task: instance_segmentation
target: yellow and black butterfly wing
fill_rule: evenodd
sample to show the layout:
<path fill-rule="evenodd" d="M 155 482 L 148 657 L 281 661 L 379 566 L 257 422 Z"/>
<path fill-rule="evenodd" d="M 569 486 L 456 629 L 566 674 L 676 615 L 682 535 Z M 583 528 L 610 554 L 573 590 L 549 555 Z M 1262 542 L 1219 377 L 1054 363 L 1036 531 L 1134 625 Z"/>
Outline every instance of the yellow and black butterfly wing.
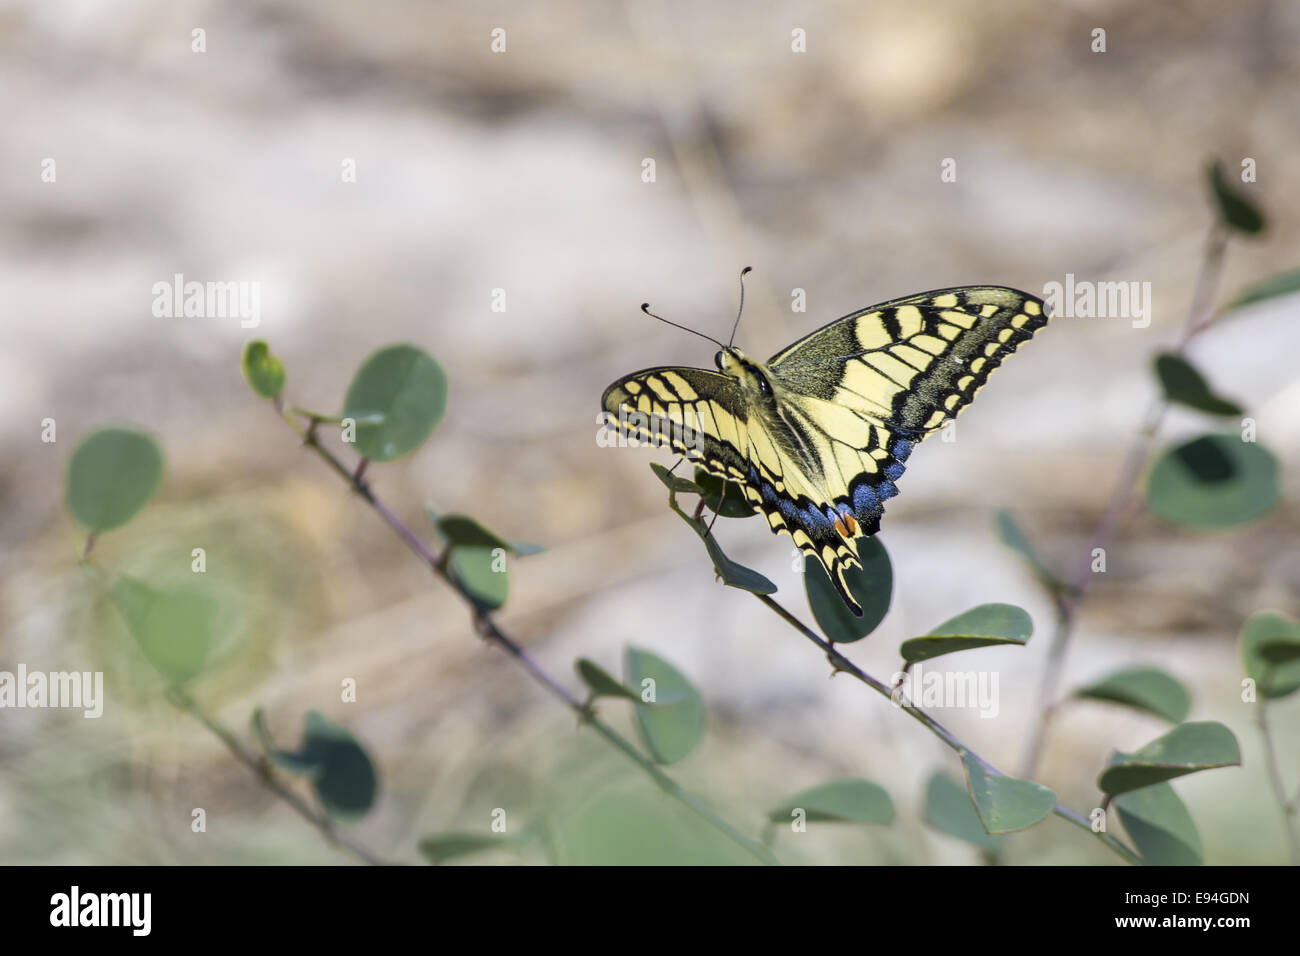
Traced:
<path fill-rule="evenodd" d="M 938 290 L 886 302 L 837 319 L 773 356 L 766 365 L 790 393 L 840 405 L 885 424 L 904 437 L 914 439 L 938 428 L 947 418 L 956 416 L 1004 359 L 1048 321 L 1042 300 L 1013 289 L 989 285 Z"/>
<path fill-rule="evenodd" d="M 846 538 L 835 531 L 836 515 L 824 506 L 820 464 L 807 453 L 814 446 L 802 444 L 811 431 L 791 429 L 774 411 L 748 402 L 735 379 L 715 372 L 682 367 L 659 367 L 632 373 L 606 388 L 601 405 L 611 418 L 609 424 L 641 443 L 669 447 L 712 474 L 738 484 L 748 501 L 764 514 L 773 531 L 789 533 L 799 547 L 824 563 L 848 605 L 861 615 L 861 610 L 842 581 L 844 562 L 857 563 L 857 553 L 852 534 Z"/>
<path fill-rule="evenodd" d="M 899 492 L 894 482 L 901 474 L 912 443 L 884 426 L 841 405 L 777 389 L 779 400 L 773 409 L 758 409 L 748 427 L 752 451 L 745 495 L 761 509 L 773 530 L 790 534 L 798 548 L 821 563 L 846 605 L 859 617 L 863 612 L 844 579 L 848 568 L 859 564 L 857 537 L 874 535 L 879 529 L 885 501 Z"/>
<path fill-rule="evenodd" d="M 610 424 L 640 443 L 666 446 L 697 463 L 712 475 L 743 483 L 748 473 L 747 409 L 736 380 L 720 373 L 685 367 L 659 367 L 640 371 L 624 377 L 609 386 L 602 397 L 602 407 L 611 417 Z"/>
<path fill-rule="evenodd" d="M 1048 320 L 1041 300 L 1007 287 L 963 287 L 924 293 L 876 305 L 836 320 L 770 358 L 767 365 L 779 398 L 775 430 L 789 430 L 803 474 L 820 495 L 792 496 L 761 475 L 760 492 L 806 553 L 818 558 L 850 608 L 860 613 L 843 580 L 846 567 L 858 563 L 854 535 L 874 535 L 879 529 L 885 502 L 899 492 L 896 485 L 914 445 L 969 403 L 997 365 Z"/>

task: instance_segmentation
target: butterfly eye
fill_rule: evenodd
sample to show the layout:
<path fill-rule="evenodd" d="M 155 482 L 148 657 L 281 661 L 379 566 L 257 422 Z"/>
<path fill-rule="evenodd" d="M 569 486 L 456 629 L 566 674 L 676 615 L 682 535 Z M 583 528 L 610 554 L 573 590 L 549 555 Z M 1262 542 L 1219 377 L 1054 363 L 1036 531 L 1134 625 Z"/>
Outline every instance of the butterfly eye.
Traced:
<path fill-rule="evenodd" d="M 723 351 L 718 351 L 715 356 L 715 364 L 717 368 L 721 371 L 723 370 Z"/>

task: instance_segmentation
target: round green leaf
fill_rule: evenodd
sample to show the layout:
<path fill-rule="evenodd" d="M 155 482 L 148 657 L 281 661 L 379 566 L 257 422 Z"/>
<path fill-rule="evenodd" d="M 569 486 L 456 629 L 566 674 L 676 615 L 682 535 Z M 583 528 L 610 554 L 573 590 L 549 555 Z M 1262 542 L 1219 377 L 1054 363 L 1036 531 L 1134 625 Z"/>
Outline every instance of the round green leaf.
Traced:
<path fill-rule="evenodd" d="M 694 481 L 702 490 L 705 503 L 708 508 L 723 517 L 742 518 L 754 515 L 755 510 L 746 499 L 739 484 L 733 481 L 726 481 L 710 474 L 696 466 Z"/>
<path fill-rule="evenodd" d="M 769 819 L 775 823 L 789 822 L 795 809 L 805 810 L 807 822 L 844 822 L 874 824 L 890 824 L 894 818 L 894 807 L 887 791 L 873 782 L 858 777 L 829 782 L 803 791 L 789 798 L 769 814 Z"/>
<path fill-rule="evenodd" d="M 964 786 L 945 773 L 939 771 L 932 775 L 927 785 L 925 804 L 925 819 L 930 825 L 943 832 L 972 844 L 986 851 L 996 853 L 1001 851 L 1005 838 L 986 831 L 974 807 L 970 795 Z"/>
<path fill-rule="evenodd" d="M 68 508 L 77 520 L 92 531 L 101 532 L 121 526 L 131 519 L 151 498 L 161 481 L 163 464 L 161 451 L 152 437 L 138 430 L 126 428 L 104 428 L 91 433 L 74 449 L 66 473 L 66 500 Z"/>
<path fill-rule="evenodd" d="M 298 751 L 284 751 L 275 747 L 265 723 L 264 715 L 260 709 L 253 714 L 253 724 L 266 755 L 281 769 L 310 779 L 323 806 L 330 815 L 340 819 L 354 819 L 366 813 L 374 803 L 378 788 L 377 774 L 367 753 L 347 729 L 331 722 L 314 709 L 307 714 L 302 742 Z"/>
<path fill-rule="evenodd" d="M 649 652 L 628 647 L 625 657 L 626 685 L 638 695 L 636 712 L 641 738 L 657 762 L 667 764 L 680 760 L 689 754 L 702 737 L 706 721 L 703 701 L 691 683 L 672 664 Z M 654 690 L 654 700 L 645 699 L 652 685 Z M 644 684 L 645 680 L 653 680 L 653 685 Z"/>
<path fill-rule="evenodd" d="M 1203 861 L 1201 842 L 1192 817 L 1170 784 L 1162 782 L 1116 796 L 1114 805 L 1144 864 L 1182 866 L 1201 865 Z"/>
<path fill-rule="evenodd" d="M 161 591 L 130 577 L 121 576 L 110 587 L 109 596 L 122 615 L 129 631 L 140 646 L 149 662 L 171 683 L 183 684 L 201 673 L 211 651 L 217 642 L 220 607 L 216 600 L 196 586 Z"/>
<path fill-rule="evenodd" d="M 1241 764 L 1240 751 L 1234 734 L 1220 722 L 1207 721 L 1182 724 L 1132 754 L 1117 752 L 1112 756 L 1111 765 L 1099 775 L 1098 786 L 1104 793 L 1116 795 L 1198 771 Z"/>
<path fill-rule="evenodd" d="M 877 537 L 858 538 L 859 554 L 862 566 L 848 569 L 844 574 L 850 592 L 864 609 L 861 617 L 854 615 L 836 589 L 820 562 L 809 556 L 804 557 L 804 583 L 810 607 L 823 634 L 833 643 L 850 643 L 866 637 L 877 628 L 888 612 L 892 596 L 892 566 L 886 550 Z"/>
<path fill-rule="evenodd" d="M 1032 620 L 1026 611 L 1016 606 L 1000 603 L 991 603 L 977 606 L 941 624 L 926 635 L 904 641 L 899 649 L 904 659 L 909 664 L 961 650 L 1003 644 L 1024 645 L 1032 634 Z"/>
<path fill-rule="evenodd" d="M 1263 215 L 1254 202 L 1246 197 L 1234 184 L 1230 184 L 1224 174 L 1222 165 L 1216 160 L 1210 167 L 1209 176 L 1212 192 L 1215 198 L 1221 220 L 1224 224 L 1241 233 L 1251 235 L 1259 233 L 1263 230 L 1265 223 Z"/>
<path fill-rule="evenodd" d="M 456 577 L 480 605 L 489 610 L 495 610 L 505 603 L 508 593 L 508 573 L 505 549 L 477 546 L 460 546 L 452 549 L 450 557 L 450 566 Z"/>
<path fill-rule="evenodd" d="M 580 677 L 595 697 L 606 696 L 621 697 L 639 701 L 638 695 L 629 689 L 598 665 L 586 658 L 581 658 L 576 661 L 575 667 Z"/>
<path fill-rule="evenodd" d="M 1300 688 L 1300 661 L 1294 657 L 1295 649 L 1300 646 L 1300 623 L 1282 614 L 1274 612 L 1258 612 L 1246 620 L 1239 638 L 1239 651 L 1246 675 L 1254 680 L 1260 697 L 1274 699 L 1288 696 Z"/>
<path fill-rule="evenodd" d="M 1158 668 L 1134 667 L 1116 671 L 1076 692 L 1075 696 L 1118 703 L 1153 714 L 1173 723 L 1179 723 L 1185 719 L 1191 707 L 1190 694 L 1180 682 Z"/>
<path fill-rule="evenodd" d="M 1273 508 L 1279 499 L 1278 468 L 1275 457 L 1259 444 L 1243 442 L 1234 434 L 1210 434 L 1186 442 L 1164 453 L 1156 462 L 1147 478 L 1146 495 L 1148 505 L 1154 514 L 1174 523 L 1203 527 L 1228 527 L 1258 518 Z"/>
<path fill-rule="evenodd" d="M 989 834 L 1005 833 L 1026 828 L 1039 822 L 1052 812 L 1057 802 L 1053 791 L 1035 782 L 987 772 L 981 763 L 966 751 L 961 751 L 969 791 L 981 823 Z"/>
<path fill-rule="evenodd" d="M 286 377 L 285 369 L 279 359 L 270 353 L 268 344 L 260 339 L 247 343 L 243 352 L 241 365 L 244 377 L 254 392 L 264 398 L 273 399 L 279 395 L 283 388 Z"/>
<path fill-rule="evenodd" d="M 356 447 L 360 454 L 374 461 L 391 461 L 409 453 L 421 445 L 444 414 L 447 396 L 447 379 L 440 365 L 426 353 L 412 345 L 396 345 L 377 351 L 368 358 L 351 382 L 344 401 L 343 417 L 356 419 Z M 376 424 L 372 417 L 377 415 L 382 417 Z"/>
<path fill-rule="evenodd" d="M 338 818 L 356 818 L 366 813 L 375 801 L 378 785 L 375 769 L 366 751 L 345 728 L 331 723 L 315 710 L 308 714 L 303 750 L 321 752 L 319 767 L 313 778 L 313 785 L 327 812 Z"/>
<path fill-rule="evenodd" d="M 1239 405 L 1215 394 L 1205 377 L 1184 357 L 1168 352 L 1159 354 L 1154 361 L 1155 369 L 1165 394 L 1169 400 L 1212 415 L 1239 416 L 1244 412 Z"/>

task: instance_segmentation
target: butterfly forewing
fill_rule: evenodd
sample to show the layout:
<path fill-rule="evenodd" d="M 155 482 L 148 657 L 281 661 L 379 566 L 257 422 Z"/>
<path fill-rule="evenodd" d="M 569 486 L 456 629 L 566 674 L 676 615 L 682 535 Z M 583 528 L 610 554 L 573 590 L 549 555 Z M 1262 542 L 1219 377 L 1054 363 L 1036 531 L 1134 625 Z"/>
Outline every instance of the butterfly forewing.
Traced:
<path fill-rule="evenodd" d="M 1000 362 L 1048 320 L 1041 300 L 1016 290 L 992 285 L 937 290 L 876 305 L 834 321 L 774 355 L 767 366 L 792 392 L 823 399 L 879 420 L 906 437 L 919 438 L 965 407 Z"/>
<path fill-rule="evenodd" d="M 610 385 L 602 396 L 602 406 L 622 433 L 641 443 L 665 446 L 699 464 L 712 474 L 733 481 L 744 482 L 748 472 L 747 410 L 735 380 L 719 373 L 683 367 L 657 367 L 633 373 Z"/>

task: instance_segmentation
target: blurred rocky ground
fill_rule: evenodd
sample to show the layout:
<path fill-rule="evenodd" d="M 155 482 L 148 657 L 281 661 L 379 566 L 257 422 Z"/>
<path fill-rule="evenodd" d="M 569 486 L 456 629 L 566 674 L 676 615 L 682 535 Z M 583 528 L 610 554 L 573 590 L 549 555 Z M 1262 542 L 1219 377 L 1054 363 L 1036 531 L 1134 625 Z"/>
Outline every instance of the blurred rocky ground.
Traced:
<path fill-rule="evenodd" d="M 1153 392 L 1151 354 L 1178 339 L 1211 218 L 1203 176 L 1209 158 L 1255 159 L 1268 234 L 1231 246 L 1219 296 L 1294 265 L 1300 225 L 1300 7 L 1289 3 L 960 2 L 551 3 L 148 0 L 0 4 L 0 83 L 8 124 L 0 143 L 3 461 L 0 465 L 0 667 L 103 668 L 114 678 L 105 718 L 50 711 L 5 712 L 0 744 L 0 859 L 13 862 L 343 862 L 196 726 L 120 665 L 121 640 L 76 567 L 77 532 L 61 505 L 62 471 L 76 438 L 103 423 L 133 421 L 159 436 L 169 468 L 158 500 L 96 550 L 106 568 L 163 573 L 201 543 L 224 558 L 220 578 L 245 621 L 239 641 L 195 694 L 241 732 L 256 705 L 287 742 L 313 707 L 346 724 L 367 744 L 384 774 L 382 804 L 351 833 L 381 853 L 412 862 L 420 835 L 484 825 L 491 807 L 535 803 L 560 822 L 562 859 L 696 858 L 695 830 L 505 658 L 475 637 L 459 605 L 244 386 L 237 365 L 244 340 L 264 337 L 287 364 L 289 402 L 331 411 L 365 354 L 388 342 L 413 341 L 439 358 L 452 380 L 448 415 L 424 450 L 371 472 L 378 492 L 421 529 L 426 502 L 550 549 L 515 566 L 503 622 L 565 683 L 579 655 L 617 671 L 627 644 L 660 652 L 696 681 L 711 709 L 706 743 L 673 772 L 753 833 L 781 797 L 834 776 L 867 776 L 888 786 L 900 811 L 895 827 L 781 838 L 789 858 L 823 862 L 975 862 L 975 851 L 922 826 L 925 779 L 955 759 L 923 729 L 841 676 L 756 601 L 717 586 L 698 542 L 667 510 L 646 451 L 597 447 L 596 400 L 617 374 L 656 363 L 710 364 L 712 348 L 639 314 L 639 303 L 719 337 L 733 319 L 738 269 L 754 266 L 738 342 L 758 356 L 847 311 L 900 294 L 971 282 L 1039 289 L 1066 276 L 1152 283 L 1153 320 L 1059 318 L 1001 372 L 962 419 L 955 444 L 927 443 L 914 456 L 882 532 L 897 574 L 893 611 L 853 658 L 883 678 L 896 668 L 898 642 L 984 600 L 1022 604 L 1039 626 L 1027 649 L 981 650 L 961 664 L 1000 672 L 1001 714 L 940 714 L 991 761 L 1013 768 L 1030 725 L 1052 608 L 993 530 L 996 509 L 1008 506 L 1059 566 L 1076 563 Z M 1158 663 L 1194 690 L 1193 717 L 1227 722 L 1242 740 L 1246 766 L 1180 781 L 1212 862 L 1283 862 L 1280 818 L 1267 792 L 1252 709 L 1240 703 L 1236 632 L 1252 610 L 1298 611 L 1299 304 L 1282 299 L 1234 314 L 1196 342 L 1192 358 L 1258 420 L 1260 438 L 1283 460 L 1284 504 L 1243 530 L 1197 535 L 1140 515 L 1131 520 L 1086 608 L 1066 676 L 1071 687 L 1124 663 Z M 1113 748 L 1132 750 L 1163 731 L 1156 721 L 1100 704 L 1076 704 L 1053 725 L 1041 778 L 1075 806 L 1092 807 L 1097 770 Z M 261 320 L 154 318 L 151 286 L 173 277 L 260 283 Z M 793 610 L 807 613 L 788 545 L 755 522 L 719 522 L 729 552 L 772 578 Z M 1011 839 L 1014 862 L 1108 862 L 1112 859 L 1057 820 Z M 1300 751 L 1294 700 L 1279 711 L 1284 754 Z M 1167 440 L 1205 427 L 1190 413 L 1169 418 Z M 189 832 L 192 807 L 208 809 L 209 833 Z M 359 702 L 339 702 L 341 678 L 357 678 Z M 57 444 L 38 441 L 43 418 L 58 421 Z M 807 313 L 791 311 L 793 289 L 806 290 Z M 940 182 L 943 160 L 956 160 L 956 182 Z"/>

